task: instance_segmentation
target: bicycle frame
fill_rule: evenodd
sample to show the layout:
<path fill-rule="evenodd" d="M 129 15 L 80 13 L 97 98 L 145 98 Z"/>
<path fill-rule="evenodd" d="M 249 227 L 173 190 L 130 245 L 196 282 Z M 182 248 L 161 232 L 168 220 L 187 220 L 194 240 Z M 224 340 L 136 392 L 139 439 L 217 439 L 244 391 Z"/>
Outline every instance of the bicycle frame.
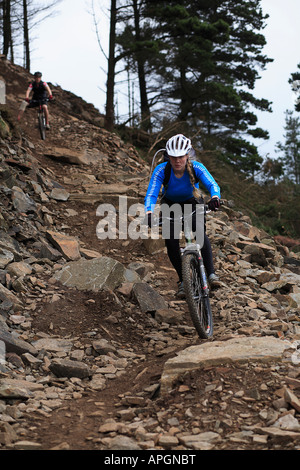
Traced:
<path fill-rule="evenodd" d="M 197 207 L 189 213 L 176 218 L 172 217 L 161 216 L 157 225 L 163 225 L 163 220 L 169 220 L 175 222 L 180 222 L 181 231 L 184 230 L 185 243 L 185 247 L 181 249 L 182 277 L 186 299 L 188 306 L 190 315 L 195 328 L 200 338 L 205 340 L 213 336 L 213 319 L 210 306 L 209 291 L 210 291 L 204 264 L 201 251 L 202 245 L 202 240 L 200 240 L 201 244 L 197 243 L 198 239 L 197 225 L 199 222 L 196 217 L 196 237 L 193 231 L 193 217 L 197 212 Z M 210 211 L 206 205 L 203 205 L 204 209 L 203 215 Z M 176 212 L 175 206 L 172 213 Z M 205 223 L 203 217 L 203 228 Z M 193 242 L 194 238 L 196 238 L 196 242 Z"/>
<path fill-rule="evenodd" d="M 199 270 L 202 276 L 203 283 L 202 288 L 205 296 L 209 296 L 209 285 L 208 283 L 204 265 L 201 251 L 201 247 L 199 243 L 194 243 L 191 234 L 192 230 L 187 217 L 186 219 L 184 215 L 177 219 L 177 221 L 184 222 L 184 235 L 186 246 L 180 249 L 181 251 L 181 256 L 183 257 L 189 254 L 193 254 L 197 256 L 199 266 Z M 204 214 L 211 212 L 208 208 L 208 206 L 203 204 Z M 168 217 L 164 217 L 159 221 L 159 225 L 162 225 L 162 220 L 175 220 Z M 192 220 L 193 216 L 197 213 L 196 209 L 189 214 L 189 218 Z"/>
<path fill-rule="evenodd" d="M 34 100 L 34 102 L 38 103 L 38 125 L 40 133 L 42 140 L 45 140 L 46 136 L 46 128 L 45 115 L 43 107 L 43 100 Z M 48 98 L 47 101 L 49 101 Z"/>
<path fill-rule="evenodd" d="M 201 251 L 201 246 L 197 243 L 193 243 L 191 235 L 191 228 L 188 224 L 185 226 L 185 230 L 184 234 L 186 243 L 185 247 L 181 249 L 181 257 L 185 256 L 189 254 L 196 254 L 198 262 L 199 268 L 203 282 L 202 288 L 205 296 L 209 296 L 209 287 L 206 274 Z M 204 204 L 204 209 L 205 213 L 211 212 L 207 208 Z M 197 211 L 192 211 L 191 218 L 196 212 Z"/>

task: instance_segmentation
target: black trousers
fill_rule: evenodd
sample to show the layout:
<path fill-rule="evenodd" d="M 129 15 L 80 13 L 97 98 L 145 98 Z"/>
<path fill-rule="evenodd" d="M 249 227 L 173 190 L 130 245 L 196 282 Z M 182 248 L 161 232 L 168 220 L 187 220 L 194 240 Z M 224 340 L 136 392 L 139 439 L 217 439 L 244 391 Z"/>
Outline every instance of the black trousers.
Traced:
<path fill-rule="evenodd" d="M 165 239 L 165 244 L 167 249 L 167 253 L 171 263 L 176 271 L 178 275 L 180 283 L 182 280 L 182 267 L 181 263 L 180 242 L 179 235 L 181 228 L 172 218 L 172 211 L 170 214 L 170 230 L 169 237 Z M 204 236 L 203 245 L 201 251 L 205 268 L 208 276 L 214 272 L 214 268 L 212 251 L 210 242 L 208 237 L 205 231 L 205 219 L 204 222 Z M 193 211 L 195 210 L 197 202 L 194 198 L 192 198 L 179 204 L 182 209 L 182 213 L 184 213 L 184 208 L 185 204 L 191 205 Z M 165 198 L 162 199 L 161 203 L 167 204 L 169 207 L 176 203 Z M 192 224 L 192 229 L 195 233 L 196 229 L 196 217 L 194 213 Z"/>

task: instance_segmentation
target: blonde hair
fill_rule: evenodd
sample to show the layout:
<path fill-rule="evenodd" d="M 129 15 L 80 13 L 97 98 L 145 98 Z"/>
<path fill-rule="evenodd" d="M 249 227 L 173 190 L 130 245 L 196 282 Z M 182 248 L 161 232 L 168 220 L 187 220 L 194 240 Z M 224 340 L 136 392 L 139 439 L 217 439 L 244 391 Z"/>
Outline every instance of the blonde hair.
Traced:
<path fill-rule="evenodd" d="M 201 197 L 201 195 L 199 189 L 195 187 L 196 182 L 193 170 L 193 165 L 191 159 L 190 161 L 190 156 L 189 156 L 186 167 L 190 180 L 191 183 L 193 187 L 193 196 L 197 199 Z"/>

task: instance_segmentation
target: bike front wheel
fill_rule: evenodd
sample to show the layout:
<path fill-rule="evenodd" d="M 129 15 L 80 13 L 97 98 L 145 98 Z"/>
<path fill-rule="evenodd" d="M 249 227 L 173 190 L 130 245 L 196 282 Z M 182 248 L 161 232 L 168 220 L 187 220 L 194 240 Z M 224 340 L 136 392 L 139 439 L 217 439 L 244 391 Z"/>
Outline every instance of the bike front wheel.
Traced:
<path fill-rule="evenodd" d="M 207 292 L 205 292 L 204 286 L 205 284 L 200 271 L 198 258 L 196 254 L 188 254 L 182 257 L 182 270 L 183 280 L 186 298 L 193 324 L 198 334 L 201 339 L 207 339 L 213 335 L 213 321 L 210 304 L 210 300 Z"/>
<path fill-rule="evenodd" d="M 45 140 L 46 138 L 46 121 L 45 116 L 43 112 L 39 112 L 38 117 L 38 121 L 39 129 L 42 140 Z"/>

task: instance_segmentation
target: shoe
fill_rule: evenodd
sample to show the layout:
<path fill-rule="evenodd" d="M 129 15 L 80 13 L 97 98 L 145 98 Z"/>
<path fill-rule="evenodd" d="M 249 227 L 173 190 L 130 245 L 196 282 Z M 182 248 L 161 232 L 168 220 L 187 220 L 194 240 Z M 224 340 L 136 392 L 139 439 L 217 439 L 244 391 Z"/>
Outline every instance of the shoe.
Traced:
<path fill-rule="evenodd" d="M 48 124 L 46 124 L 46 130 L 50 130 L 50 125 Z"/>
<path fill-rule="evenodd" d="M 210 287 L 213 288 L 220 287 L 221 284 L 218 276 L 214 273 L 213 273 L 209 275 L 208 280 Z"/>
<path fill-rule="evenodd" d="M 185 298 L 185 294 L 183 282 L 179 281 L 178 284 L 178 291 L 176 295 L 176 297 L 180 299 L 184 299 Z"/>

